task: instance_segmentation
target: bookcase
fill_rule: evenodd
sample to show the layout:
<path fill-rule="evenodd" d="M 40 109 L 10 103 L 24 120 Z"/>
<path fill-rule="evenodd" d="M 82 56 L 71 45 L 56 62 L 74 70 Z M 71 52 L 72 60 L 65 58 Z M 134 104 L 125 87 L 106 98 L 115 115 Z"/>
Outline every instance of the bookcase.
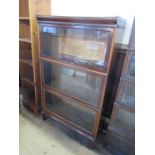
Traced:
<path fill-rule="evenodd" d="M 124 19 L 116 17 L 112 18 L 72 17 L 50 16 L 37 16 L 37 20 L 39 25 L 40 45 L 39 55 L 41 84 L 42 108 L 43 119 L 49 118 L 49 117 L 68 127 L 94 142 L 96 138 L 98 131 L 105 92 L 106 91 L 107 81 L 111 64 L 111 60 L 113 55 L 113 47 L 115 43 L 115 37 L 118 31 L 123 31 L 119 34 L 123 34 L 125 23 Z"/>
<path fill-rule="evenodd" d="M 49 0 L 19 0 L 19 64 L 20 84 L 20 92 L 23 96 L 23 104 L 31 110 L 36 114 L 38 113 L 39 106 L 40 102 L 40 83 L 39 74 L 38 55 L 38 31 L 36 21 L 36 17 L 35 19 L 36 14 L 45 15 L 50 15 L 51 13 L 51 1 Z"/>
<path fill-rule="evenodd" d="M 133 22 L 133 26 L 129 44 L 125 58 L 124 65 L 123 63 L 123 68 L 116 96 L 115 101 L 113 108 L 109 127 L 108 128 L 107 139 L 106 143 L 112 148 L 115 149 L 115 152 L 119 151 L 119 154 L 128 155 L 134 155 L 135 153 L 135 43 L 134 28 L 134 24 Z"/>

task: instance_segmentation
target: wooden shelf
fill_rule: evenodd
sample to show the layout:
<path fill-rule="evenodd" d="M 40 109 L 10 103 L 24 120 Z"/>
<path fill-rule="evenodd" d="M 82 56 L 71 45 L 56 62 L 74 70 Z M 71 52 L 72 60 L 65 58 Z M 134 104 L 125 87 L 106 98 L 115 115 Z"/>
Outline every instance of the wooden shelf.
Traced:
<path fill-rule="evenodd" d="M 20 59 L 19 60 L 19 61 L 28 65 L 33 66 L 32 61 L 33 60 Z"/>
<path fill-rule="evenodd" d="M 21 77 L 21 81 L 22 80 L 34 86 L 35 86 L 35 83 L 31 80 L 27 78 L 23 77 Z"/>
<path fill-rule="evenodd" d="M 31 43 L 31 39 L 27 38 L 20 38 L 19 41 L 29 43 Z"/>
<path fill-rule="evenodd" d="M 31 30 L 30 21 L 28 20 L 20 20 L 19 23 L 19 38 L 26 38 L 30 39 L 31 37 Z"/>
<path fill-rule="evenodd" d="M 31 66 L 24 63 L 19 63 L 20 75 L 22 77 L 31 80 L 29 81 L 34 81 L 34 68 Z"/>
<path fill-rule="evenodd" d="M 22 81 L 22 87 L 20 89 L 20 94 L 22 94 L 23 98 L 22 103 L 23 101 L 23 105 L 28 107 L 28 108 L 34 112 L 38 109 L 35 108 L 36 104 L 36 100 L 35 97 L 36 99 L 35 91 L 35 87 L 29 83 L 25 82 L 27 81 Z"/>
<path fill-rule="evenodd" d="M 30 17 L 19 17 L 19 20 L 30 20 Z"/>
<path fill-rule="evenodd" d="M 23 92 L 24 97 L 23 101 L 25 106 L 26 107 L 30 110 L 36 114 L 37 114 L 40 101 L 41 95 L 39 95 L 40 89 L 39 85 L 40 85 L 39 69 L 37 65 L 39 60 L 38 59 L 38 44 L 36 41 L 39 39 L 37 35 L 32 35 L 32 32 L 36 32 L 36 34 L 40 33 L 39 32 L 37 26 L 38 26 L 36 21 L 35 23 L 36 18 L 36 14 L 49 15 L 50 15 L 51 11 L 51 2 L 50 0 L 44 1 L 37 1 L 37 2 L 33 0 L 19 0 L 19 70 L 20 84 L 20 88 Z"/>

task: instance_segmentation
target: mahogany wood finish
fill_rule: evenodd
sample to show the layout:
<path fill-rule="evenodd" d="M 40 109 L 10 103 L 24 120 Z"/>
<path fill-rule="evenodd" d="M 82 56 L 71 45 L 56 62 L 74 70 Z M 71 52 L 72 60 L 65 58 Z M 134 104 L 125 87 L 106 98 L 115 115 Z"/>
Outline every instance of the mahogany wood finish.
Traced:
<path fill-rule="evenodd" d="M 105 18 L 99 17 L 77 17 L 61 16 L 52 16 L 52 19 L 51 16 L 37 16 L 37 20 L 41 23 L 41 22 L 44 23 L 58 22 L 58 23 L 62 22 L 60 23 L 71 23 L 69 24 L 73 23 L 76 24 L 77 22 L 78 26 L 80 24 L 84 25 L 82 24 L 88 24 L 93 25 L 95 24 L 100 25 L 106 27 L 118 27 L 125 28 L 126 22 L 123 18 L 119 17 L 103 17 Z"/>
<path fill-rule="evenodd" d="M 23 102 L 25 106 L 26 106 L 36 114 L 38 113 L 38 108 L 40 108 L 40 87 L 39 71 L 38 52 L 38 32 L 35 15 L 37 14 L 50 15 L 51 9 L 51 1 L 49 0 L 44 0 L 40 1 L 36 0 L 19 0 L 19 63 L 20 83 L 20 88 L 21 92 L 19 93 L 22 93 L 24 98 Z"/>
<path fill-rule="evenodd" d="M 113 56 L 111 62 L 111 66 L 109 74 L 108 81 L 106 89 L 105 96 L 103 103 L 103 108 L 102 115 L 103 119 L 104 117 L 109 118 L 111 117 L 112 110 L 114 105 L 115 98 L 116 96 L 119 83 L 122 72 L 124 62 L 127 51 L 127 46 L 122 44 L 115 44 Z M 106 128 L 104 125 L 105 122 L 103 122 L 103 125 L 101 122 L 101 128 L 107 129 Z"/>
<path fill-rule="evenodd" d="M 40 37 L 39 44 L 40 44 L 39 49 L 40 70 L 41 84 L 42 108 L 43 118 L 50 117 L 56 120 L 66 126 L 76 131 L 94 142 L 96 138 L 98 131 L 101 115 L 107 84 L 107 82 L 110 70 L 116 33 L 118 30 L 123 31 L 125 26 L 125 21 L 119 17 L 109 18 L 76 17 L 43 16 L 37 16 L 37 20 L 39 24 Z"/>

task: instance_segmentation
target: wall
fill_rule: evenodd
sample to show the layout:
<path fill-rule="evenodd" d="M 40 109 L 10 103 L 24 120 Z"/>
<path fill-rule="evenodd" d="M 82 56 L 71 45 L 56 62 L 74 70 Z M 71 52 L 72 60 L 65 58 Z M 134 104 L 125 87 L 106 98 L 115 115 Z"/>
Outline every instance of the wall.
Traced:
<path fill-rule="evenodd" d="M 128 1 L 118 0 L 117 1 L 111 0 L 105 0 L 107 1 L 101 0 L 52 0 L 52 15 L 67 16 L 90 16 L 94 17 L 96 16 L 100 17 L 109 16 L 119 16 L 127 20 L 127 25 L 125 31 L 124 37 L 121 43 L 128 44 L 129 39 L 131 31 L 133 21 L 135 13 L 134 3 L 132 1 Z M 120 42 L 118 39 L 116 42 Z"/>

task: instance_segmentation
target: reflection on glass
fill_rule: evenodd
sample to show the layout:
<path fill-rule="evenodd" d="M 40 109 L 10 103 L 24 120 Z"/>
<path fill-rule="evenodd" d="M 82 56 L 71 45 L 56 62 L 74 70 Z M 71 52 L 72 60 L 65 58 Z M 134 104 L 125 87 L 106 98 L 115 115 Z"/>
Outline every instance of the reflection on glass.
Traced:
<path fill-rule="evenodd" d="M 116 117 L 113 122 L 112 125 L 115 129 L 120 131 L 120 132 L 123 136 L 128 137 L 133 140 L 134 140 L 135 134 L 135 114 L 126 110 L 125 110 L 121 108 L 119 108 L 117 112 Z"/>
<path fill-rule="evenodd" d="M 44 74 L 44 81 L 46 85 L 50 86 L 59 90 L 63 92 L 65 95 L 72 96 L 80 100 L 92 105 L 97 106 L 102 82 L 103 79 L 100 77 L 98 77 L 95 75 L 84 72 L 79 71 L 57 65 L 51 64 L 47 62 L 43 62 Z"/>
<path fill-rule="evenodd" d="M 134 108 L 135 104 L 135 88 L 134 84 L 130 83 L 121 82 L 120 85 L 120 92 L 118 97 L 117 100 L 118 101 L 123 104 L 125 104 L 133 108 Z"/>
<path fill-rule="evenodd" d="M 135 77 L 135 58 L 134 54 L 131 58 L 129 64 L 130 62 L 128 70 L 128 75 L 132 77 Z"/>
<path fill-rule="evenodd" d="M 81 106 L 81 105 L 74 103 L 73 102 L 49 93 L 47 92 L 45 92 L 45 95 L 46 109 L 61 116 L 67 120 L 71 121 L 71 122 L 76 124 L 85 129 L 92 132 L 93 128 L 94 121 L 95 117 L 95 112 L 92 111 L 86 108 Z"/>
<path fill-rule="evenodd" d="M 103 68 L 105 61 L 105 57 L 107 48 L 107 44 L 109 35 L 109 32 L 96 30 L 90 29 L 92 30 L 78 29 L 67 29 L 51 27 L 42 27 L 41 38 L 42 45 L 41 49 L 42 55 L 49 56 L 55 59 L 63 61 L 70 63 L 75 63 L 80 65 L 89 67 L 90 68 L 103 69 Z"/>

